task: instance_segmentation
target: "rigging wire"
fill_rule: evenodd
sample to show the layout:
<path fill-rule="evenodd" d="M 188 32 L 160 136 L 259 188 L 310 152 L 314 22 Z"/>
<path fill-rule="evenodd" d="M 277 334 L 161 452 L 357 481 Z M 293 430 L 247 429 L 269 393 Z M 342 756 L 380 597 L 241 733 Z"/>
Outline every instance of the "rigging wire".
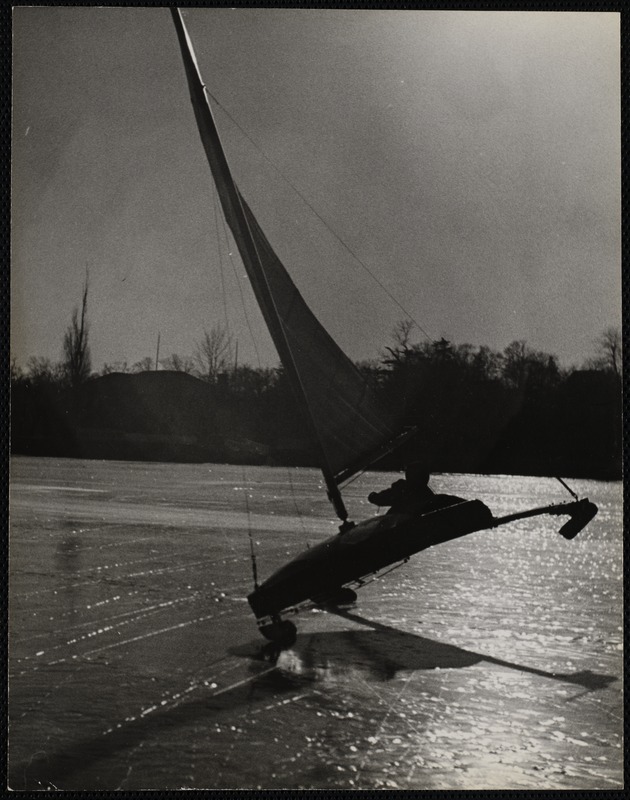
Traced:
<path fill-rule="evenodd" d="M 239 291 L 242 306 L 249 334 L 254 348 L 259 369 L 262 369 L 262 363 L 256 340 L 254 336 L 245 301 L 243 290 L 236 265 L 233 256 L 226 222 L 223 214 L 219 214 L 222 223 L 225 240 L 227 244 L 228 255 L 233 269 Z"/>
<path fill-rule="evenodd" d="M 295 495 L 294 486 L 291 473 L 291 468 L 287 465 L 287 474 L 289 482 L 291 494 L 296 514 L 298 517 L 302 531 L 303 536 L 306 536 L 306 530 L 301 512 L 298 505 L 297 500 Z M 306 542 L 307 549 L 310 549 L 310 544 L 307 537 Z"/>
<path fill-rule="evenodd" d="M 218 255 L 220 271 L 223 305 L 226 328 L 229 338 L 230 329 L 227 304 L 227 299 L 225 285 L 224 267 L 220 237 L 218 211 L 217 207 L 218 199 L 216 190 L 213 190 L 213 198 L 214 216 Z"/>
<path fill-rule="evenodd" d="M 579 500 L 579 496 L 575 493 L 561 477 L 557 476 L 555 476 L 556 480 L 558 480 L 561 484 L 572 496 L 576 501 Z"/>
<path fill-rule="evenodd" d="M 386 449 L 379 451 L 377 455 L 374 459 L 357 471 L 350 477 L 346 480 L 342 480 L 339 485 L 345 489 L 361 476 L 366 473 L 369 468 L 393 452 L 400 446 L 401 442 L 399 441 L 392 443 Z M 414 426 L 410 435 L 413 436 L 418 426 Z"/>
<path fill-rule="evenodd" d="M 209 90 L 206 85 L 205 91 L 215 104 L 222 110 L 245 137 L 302 200 L 340 244 L 380 287 L 387 295 L 426 337 L 430 341 L 434 340 L 413 316 L 397 299 L 380 280 L 324 219 L 300 191 L 268 156 L 264 152 L 239 124 L 230 113 Z"/>
<path fill-rule="evenodd" d="M 245 467 L 243 465 L 242 469 L 243 485 L 247 517 L 247 526 L 250 548 L 250 552 L 254 585 L 254 589 L 258 589 L 259 585 L 258 580 L 256 556 L 255 551 L 251 525 L 251 520 L 247 483 L 245 471 Z"/>

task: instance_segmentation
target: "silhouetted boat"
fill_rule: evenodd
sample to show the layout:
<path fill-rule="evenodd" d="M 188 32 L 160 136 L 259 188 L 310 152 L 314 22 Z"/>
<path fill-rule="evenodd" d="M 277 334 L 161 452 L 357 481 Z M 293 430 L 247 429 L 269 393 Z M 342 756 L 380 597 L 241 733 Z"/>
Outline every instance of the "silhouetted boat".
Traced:
<path fill-rule="evenodd" d="M 405 560 L 418 551 L 462 536 L 540 514 L 565 515 L 570 518 L 559 530 L 567 538 L 572 538 L 597 514 L 597 507 L 586 499 L 536 508 L 498 518 L 479 500 L 455 502 L 419 515 L 389 513 L 354 524 L 350 522 L 340 489 L 344 483 L 396 448 L 416 432 L 412 429 L 404 430 L 392 411 L 382 408 L 363 375 L 347 357 L 312 313 L 267 239 L 233 179 L 221 143 L 194 53 L 179 10 L 172 9 L 197 124 L 227 223 L 231 229 L 259 305 L 303 415 L 303 423 L 324 476 L 328 496 L 341 523 L 339 533 L 293 559 L 255 588 L 248 600 L 264 636 L 285 646 L 295 641 L 296 629 L 291 621 L 281 619 L 281 614 L 311 603 L 345 603 L 356 599 L 355 590 L 370 576 Z"/>

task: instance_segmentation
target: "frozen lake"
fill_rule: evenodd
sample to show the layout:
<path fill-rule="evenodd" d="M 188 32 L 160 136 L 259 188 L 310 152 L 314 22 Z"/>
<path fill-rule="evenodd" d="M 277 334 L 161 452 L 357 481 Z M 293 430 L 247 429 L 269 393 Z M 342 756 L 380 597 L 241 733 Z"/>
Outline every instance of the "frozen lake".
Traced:
<path fill-rule="evenodd" d="M 261 580 L 288 558 L 337 530 L 316 469 L 107 462 L 15 457 L 12 461 L 10 564 L 10 728 L 9 783 L 12 789 L 115 790 L 203 788 L 370 789 L 620 789 L 623 785 L 622 722 L 622 484 L 571 480 L 574 489 L 599 504 L 600 513 L 573 542 L 557 535 L 558 519 L 540 517 L 464 538 L 421 553 L 387 576 L 361 589 L 357 605 L 341 616 L 313 610 L 298 616 L 298 642 L 274 662 L 267 657 L 245 598 L 252 587 L 249 533 L 255 541 Z M 430 482 L 434 489 L 484 501 L 496 515 L 570 498 L 553 479 L 439 474 Z M 376 513 L 364 498 L 369 491 L 387 486 L 395 475 L 371 473 L 354 482 L 344 494 L 352 519 Z"/>

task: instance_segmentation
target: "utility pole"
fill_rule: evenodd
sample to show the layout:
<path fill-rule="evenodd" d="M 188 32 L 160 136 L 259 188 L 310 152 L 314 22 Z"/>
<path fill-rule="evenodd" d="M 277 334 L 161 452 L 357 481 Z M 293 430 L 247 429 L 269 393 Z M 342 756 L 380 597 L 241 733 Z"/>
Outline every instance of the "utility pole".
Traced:
<path fill-rule="evenodd" d="M 160 340 L 160 333 L 158 330 L 157 345 L 156 353 L 155 366 L 155 371 L 158 371 L 159 358 Z"/>

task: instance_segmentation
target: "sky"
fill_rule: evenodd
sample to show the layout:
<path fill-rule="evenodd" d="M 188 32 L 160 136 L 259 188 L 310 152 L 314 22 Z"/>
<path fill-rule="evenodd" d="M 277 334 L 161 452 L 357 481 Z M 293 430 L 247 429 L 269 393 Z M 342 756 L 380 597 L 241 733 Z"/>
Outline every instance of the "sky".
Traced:
<path fill-rule="evenodd" d="M 183 14 L 207 88 L 221 104 L 213 110 L 234 176 L 267 236 L 318 318 L 352 359 L 375 358 L 391 338 L 392 327 L 408 314 L 417 324 L 411 339 L 445 338 L 502 349 L 515 339 L 558 356 L 564 366 L 579 365 L 595 353 L 595 340 L 607 326 L 621 325 L 619 15 L 614 13 L 190 9 Z M 237 254 L 217 213 L 216 195 L 196 127 L 173 24 L 168 9 L 31 7 L 14 9 L 12 213 L 12 354 L 22 366 L 31 355 L 61 359 L 63 337 L 89 272 L 88 314 L 93 368 L 155 356 L 159 332 L 161 357 L 193 354 L 205 331 L 222 324 L 238 344 L 238 360 L 256 366 L 276 365 L 277 358 Z"/>

